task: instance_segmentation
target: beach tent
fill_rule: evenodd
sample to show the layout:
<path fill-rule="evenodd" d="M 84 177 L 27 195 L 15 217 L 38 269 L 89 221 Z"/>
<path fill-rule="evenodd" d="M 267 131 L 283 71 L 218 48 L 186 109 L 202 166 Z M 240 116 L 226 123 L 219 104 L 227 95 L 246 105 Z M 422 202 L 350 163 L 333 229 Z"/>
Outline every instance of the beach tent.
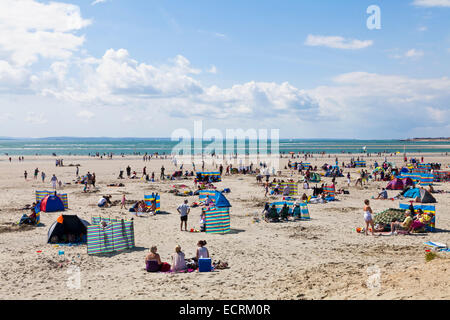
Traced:
<path fill-rule="evenodd" d="M 413 205 L 415 211 L 416 210 L 421 209 L 424 213 L 431 217 L 431 219 L 430 223 L 426 226 L 426 230 L 430 232 L 434 232 L 436 231 L 435 226 L 436 228 L 436 211 L 435 206 L 429 205 Z M 410 206 L 410 204 L 400 204 L 400 209 L 404 210 L 408 210 Z"/>
<path fill-rule="evenodd" d="M 231 205 L 227 199 L 221 192 L 217 191 L 215 191 L 215 196 L 213 201 L 214 201 L 216 207 L 218 207 L 222 208 L 227 207 L 227 208 L 231 207 Z"/>
<path fill-rule="evenodd" d="M 409 187 L 410 186 L 414 186 L 414 181 L 410 178 L 406 177 L 408 178 L 403 178 L 402 180 L 403 184 L 403 188 Z"/>
<path fill-rule="evenodd" d="M 47 196 L 56 194 L 54 193 L 56 192 L 49 191 L 36 191 L 35 193 L 36 203 L 40 202 Z M 57 196 L 63 201 L 64 207 L 67 211 L 68 207 L 68 195 L 66 194 L 59 194 L 58 192 Z"/>
<path fill-rule="evenodd" d="M 409 169 L 405 167 L 403 167 L 400 171 L 401 174 L 405 173 L 409 173 Z"/>
<path fill-rule="evenodd" d="M 413 188 L 415 189 L 411 189 L 405 192 L 404 197 L 409 198 L 419 198 L 421 203 L 436 203 L 436 199 L 426 190 L 425 189 Z"/>
<path fill-rule="evenodd" d="M 107 253 L 122 251 L 128 249 L 134 248 L 135 246 L 134 226 L 133 221 L 126 221 L 122 219 L 113 219 L 97 217 L 92 217 L 92 225 L 87 227 L 87 251 L 88 255 Z M 106 222 L 106 228 L 101 225 L 102 221 Z"/>
<path fill-rule="evenodd" d="M 402 179 L 394 178 L 396 179 L 391 180 L 386 187 L 387 190 L 402 190 L 404 189 L 404 185 Z"/>
<path fill-rule="evenodd" d="M 47 196 L 41 201 L 40 206 L 40 210 L 44 212 L 53 212 L 64 211 L 65 209 L 63 201 L 58 196 L 52 195 L 48 195 L 50 196 Z"/>
<path fill-rule="evenodd" d="M 160 196 L 158 193 L 157 195 L 153 194 L 151 195 L 144 195 L 144 200 L 147 208 L 149 208 L 152 206 L 152 202 L 155 201 L 156 201 L 156 213 L 160 212 L 160 205 L 161 205 L 160 201 Z"/>
<path fill-rule="evenodd" d="M 49 229 L 48 234 L 48 243 L 50 243 L 50 239 L 54 236 L 57 236 L 61 240 L 63 236 L 71 234 L 79 236 L 82 238 L 87 234 L 87 227 L 89 224 L 86 220 L 81 220 L 78 216 L 74 215 L 62 215 L 57 218 L 57 221 L 53 223 Z"/>

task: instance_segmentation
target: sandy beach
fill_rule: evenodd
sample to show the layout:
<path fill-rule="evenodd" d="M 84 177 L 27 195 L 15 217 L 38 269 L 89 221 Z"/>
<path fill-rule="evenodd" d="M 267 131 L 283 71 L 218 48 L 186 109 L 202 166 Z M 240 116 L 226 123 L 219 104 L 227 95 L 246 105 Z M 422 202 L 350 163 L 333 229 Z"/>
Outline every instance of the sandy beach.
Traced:
<path fill-rule="evenodd" d="M 448 193 L 436 194 L 436 226 L 439 232 L 413 235 L 381 236 L 367 236 L 357 233 L 355 229 L 363 226 L 363 200 L 376 195 L 387 182 L 371 182 L 362 188 L 354 185 L 358 169 L 344 169 L 344 174 L 351 171 L 352 181 L 349 195 L 336 195 L 339 201 L 322 204 L 309 204 L 309 210 L 312 220 L 273 224 L 262 222 L 253 223 L 253 214 L 262 212 L 264 203 L 281 199 L 281 196 L 265 198 L 263 187 L 257 184 L 254 175 L 237 175 L 223 176 L 222 182 L 214 184 L 218 189 L 231 188 L 227 197 L 231 204 L 231 232 L 223 235 L 183 232 L 179 231 L 179 215 L 175 209 L 187 198 L 190 203 L 198 201 L 198 197 L 178 197 L 169 192 L 175 184 L 184 184 L 194 189 L 193 179 L 147 183 L 143 180 L 117 180 L 118 173 L 128 165 L 140 175 L 144 166 L 158 178 L 161 166 L 165 166 L 167 175 L 176 170 L 171 160 L 153 159 L 144 163 L 141 156 L 115 157 L 111 160 L 78 156 L 63 156 L 65 167 L 55 167 L 55 159 L 49 156 L 25 157 L 25 162 L 18 162 L 15 156 L 11 164 L 4 155 L 0 162 L 0 184 L 3 191 L 0 196 L 0 299 L 342 299 L 417 299 L 450 299 L 450 278 L 449 261 L 443 253 L 429 263 L 425 261 L 424 241 L 433 241 L 450 244 L 450 218 L 448 210 L 450 198 Z M 34 191 L 51 189 L 50 178 L 53 173 L 66 184 L 61 191 L 68 194 L 70 209 L 64 213 L 76 215 L 88 221 L 94 216 L 130 219 L 132 214 L 119 206 L 99 208 L 97 203 L 102 194 L 112 194 L 112 200 L 120 200 L 124 192 L 128 200 L 143 200 L 144 194 L 155 192 L 161 193 L 161 210 L 165 213 L 154 216 L 134 218 L 136 249 L 104 256 L 88 256 L 86 246 L 56 247 L 47 243 L 47 230 L 61 213 L 41 213 L 41 227 L 18 228 L 13 226 L 26 211 L 21 209 L 35 200 Z M 197 241 L 207 240 L 212 259 L 226 261 L 230 268 L 209 273 L 196 272 L 183 274 L 146 273 L 144 259 L 151 246 L 156 245 L 163 261 L 169 262 L 176 245 L 180 245 L 187 257 L 194 257 Z M 98 192 L 82 193 L 83 186 L 74 183 L 76 169 L 69 164 L 80 164 L 80 174 L 96 172 Z M 81 285 L 78 290 L 67 286 L 70 266 L 77 266 L 81 272 Z M 371 200 L 374 213 L 399 206 L 400 200 Z M 444 168 L 448 166 L 450 158 L 439 154 L 425 154 L 425 161 L 441 163 Z M 200 208 L 192 208 L 187 228 L 199 228 Z M 309 162 L 318 166 L 334 161 L 334 155 L 312 158 Z M 369 288 L 367 282 L 374 271 L 380 274 L 380 286 Z M 46 183 L 32 179 L 35 167 L 47 174 Z M 282 177 L 298 180 L 300 174 L 282 169 Z M 436 183 L 435 189 L 450 191 L 450 183 Z M 387 159 L 402 166 L 403 158 L 399 155 Z M 337 178 L 337 189 L 346 185 L 346 178 Z M 373 157 L 365 159 L 369 165 L 385 157 Z M 338 155 L 339 161 L 349 162 L 350 155 Z M 108 183 L 124 183 L 126 187 L 107 187 Z M 28 181 L 23 178 L 24 170 L 28 171 Z M 399 191 L 389 191 L 389 196 L 395 196 Z M 283 169 L 288 159 L 281 159 Z M 313 190 L 304 190 L 309 196 Z M 300 185 L 299 192 L 305 192 Z M 64 249 L 64 255 L 57 254 Z"/>

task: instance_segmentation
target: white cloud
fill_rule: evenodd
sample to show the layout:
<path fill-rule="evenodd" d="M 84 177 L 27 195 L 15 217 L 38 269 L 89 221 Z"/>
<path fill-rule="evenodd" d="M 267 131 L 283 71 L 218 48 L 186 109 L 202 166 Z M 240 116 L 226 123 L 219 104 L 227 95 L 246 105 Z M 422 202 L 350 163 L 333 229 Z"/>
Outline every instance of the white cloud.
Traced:
<path fill-rule="evenodd" d="M 81 111 L 77 113 L 77 117 L 81 118 L 85 120 L 89 120 L 93 118 L 95 115 L 96 114 L 92 112 L 87 110 L 81 110 Z"/>
<path fill-rule="evenodd" d="M 38 114 L 34 112 L 28 112 L 25 121 L 31 124 L 45 124 L 48 122 L 43 113 L 40 113 Z"/>
<path fill-rule="evenodd" d="M 346 39 L 342 37 L 338 36 L 327 36 L 313 35 L 309 34 L 305 42 L 305 45 L 310 46 L 322 46 L 339 49 L 355 50 L 369 47 L 373 45 L 373 40 L 366 40 Z"/>
<path fill-rule="evenodd" d="M 109 0 L 96 0 L 92 2 L 91 5 L 94 6 L 94 5 L 107 2 Z"/>
<path fill-rule="evenodd" d="M 392 75 L 384 75 L 362 72 L 353 72 L 338 76 L 334 80 L 334 84 L 329 86 L 321 86 L 306 92 L 318 102 L 321 115 L 329 115 L 338 123 L 344 123 L 367 133 L 372 127 L 380 135 L 385 130 L 409 130 L 426 126 L 435 126 L 435 130 L 439 133 L 439 128 L 446 124 L 450 121 L 450 113 L 439 112 L 439 110 L 447 110 L 450 97 L 450 78 L 445 78 L 418 79 Z"/>
<path fill-rule="evenodd" d="M 66 59 L 70 57 L 74 51 L 78 50 L 84 42 L 84 37 L 75 34 L 75 32 L 89 25 L 90 21 L 82 18 L 79 7 L 74 5 L 57 2 L 51 2 L 47 4 L 31 0 L 2 0 L 0 3 L 0 55 L 7 61 L 14 66 L 21 67 L 30 65 L 38 60 L 40 57 L 52 59 Z"/>
<path fill-rule="evenodd" d="M 209 68 L 207 72 L 210 73 L 215 74 L 217 73 L 217 69 L 215 65 L 212 65 L 210 69 Z"/>
<path fill-rule="evenodd" d="M 417 6 L 426 7 L 450 7 L 450 0 L 414 0 L 413 5 Z"/>
<path fill-rule="evenodd" d="M 406 52 L 400 53 L 391 54 L 390 57 L 396 59 L 408 59 L 413 60 L 418 59 L 424 56 L 425 54 L 423 51 L 419 50 L 412 48 L 414 49 L 407 50 Z M 398 52 L 398 50 L 396 50 L 394 51 Z"/>
<path fill-rule="evenodd" d="M 405 57 L 410 58 L 415 58 L 422 57 L 424 54 L 424 52 L 419 50 L 413 49 L 408 50 L 405 54 Z"/>

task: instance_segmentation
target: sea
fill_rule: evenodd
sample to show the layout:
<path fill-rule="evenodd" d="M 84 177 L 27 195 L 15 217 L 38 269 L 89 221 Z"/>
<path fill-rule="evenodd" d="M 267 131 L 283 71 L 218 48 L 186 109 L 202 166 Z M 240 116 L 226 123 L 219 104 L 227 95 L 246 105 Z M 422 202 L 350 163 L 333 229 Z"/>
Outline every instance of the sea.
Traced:
<path fill-rule="evenodd" d="M 173 141 L 169 138 L 67 138 L 50 138 L 22 139 L 0 138 L 0 154 L 9 155 L 86 155 L 105 154 L 112 153 L 116 155 L 124 154 L 129 155 L 140 155 L 157 153 L 161 155 L 166 154 L 172 154 L 175 146 L 179 145 L 179 141 Z M 305 153 L 361 153 L 365 150 L 368 154 L 381 152 L 394 153 L 398 152 L 403 153 L 443 153 L 450 152 L 450 142 L 440 141 L 413 141 L 391 140 L 346 140 L 324 139 L 281 139 L 278 143 L 278 149 L 280 153 L 298 152 Z M 234 152 L 242 154 L 254 154 L 263 147 L 248 141 L 240 144 L 234 141 Z M 204 141 L 199 144 L 191 140 L 191 154 L 201 153 L 202 147 L 204 152 L 227 153 L 232 153 L 214 149 L 210 145 L 212 141 Z M 271 153 L 272 141 L 268 141 L 266 151 Z M 277 150 L 274 142 L 273 151 Z"/>

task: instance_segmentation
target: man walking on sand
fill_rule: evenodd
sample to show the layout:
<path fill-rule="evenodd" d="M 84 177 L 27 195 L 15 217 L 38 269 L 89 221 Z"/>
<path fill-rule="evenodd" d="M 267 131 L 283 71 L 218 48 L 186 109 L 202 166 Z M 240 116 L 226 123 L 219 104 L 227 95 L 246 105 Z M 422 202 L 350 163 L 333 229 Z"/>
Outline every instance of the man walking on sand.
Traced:
<path fill-rule="evenodd" d="M 182 227 L 184 222 L 185 227 L 185 231 L 187 231 L 187 225 L 188 215 L 190 212 L 190 208 L 188 204 L 188 200 L 184 200 L 184 204 L 180 205 L 177 209 L 177 210 L 180 214 L 181 223 L 180 224 L 180 231 L 183 231 Z"/>

